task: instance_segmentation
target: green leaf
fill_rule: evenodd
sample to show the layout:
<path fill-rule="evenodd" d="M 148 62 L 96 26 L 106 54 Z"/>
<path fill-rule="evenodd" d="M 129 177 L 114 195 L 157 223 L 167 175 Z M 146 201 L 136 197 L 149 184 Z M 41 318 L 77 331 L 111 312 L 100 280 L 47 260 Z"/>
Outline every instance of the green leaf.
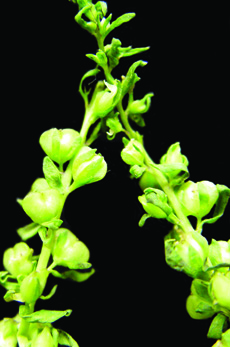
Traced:
<path fill-rule="evenodd" d="M 131 114 L 130 116 L 129 114 L 130 119 L 135 122 L 138 126 L 143 127 L 145 126 L 145 122 L 141 114 L 134 114 L 136 115 Z"/>
<path fill-rule="evenodd" d="M 227 318 L 224 314 L 220 313 L 218 313 L 213 319 L 208 331 L 207 336 L 209 338 L 218 339 L 222 338 L 221 337 L 224 329 L 225 331 L 227 327 Z"/>
<path fill-rule="evenodd" d="M 162 172 L 165 176 L 169 182 L 171 186 L 175 187 L 174 186 L 182 184 L 189 176 L 189 174 L 188 169 L 184 163 L 176 163 L 172 164 L 157 164 L 151 165 L 155 168 Z"/>
<path fill-rule="evenodd" d="M 10 279 L 14 279 L 14 276 L 9 275 L 8 271 L 1 271 L 0 274 L 0 285 L 2 285 L 5 289 L 10 290 L 15 292 L 19 292 L 20 288 L 18 283 L 16 282 L 14 282 Z M 8 280 L 9 278 L 9 282 Z"/>
<path fill-rule="evenodd" d="M 43 161 L 43 171 L 47 182 L 51 188 L 55 188 L 56 189 L 60 192 L 62 193 L 63 192 L 63 188 L 61 179 L 62 177 L 60 172 L 52 160 L 47 156 L 46 156 Z"/>
<path fill-rule="evenodd" d="M 91 21 L 88 22 L 83 19 L 82 16 L 83 14 L 89 18 L 90 17 L 90 13 L 89 10 L 93 8 L 94 5 L 93 4 L 89 4 L 81 9 L 75 17 L 75 21 L 84 29 L 88 31 L 93 35 L 94 35 L 97 28 L 97 24 L 95 22 Z"/>
<path fill-rule="evenodd" d="M 104 20 L 100 22 L 100 32 L 103 39 L 105 39 L 106 35 L 107 26 L 108 28 L 110 25 L 110 21 L 112 18 L 112 14 L 110 14 L 107 18 L 103 19 Z"/>
<path fill-rule="evenodd" d="M 199 230 L 202 230 L 202 226 L 206 223 L 211 224 L 215 222 L 222 216 L 227 205 L 228 201 L 230 197 L 230 189 L 226 186 L 217 184 L 216 186 L 218 190 L 219 194 L 218 200 L 217 200 L 214 212 L 212 218 L 203 220 L 200 224 L 199 226 Z"/>
<path fill-rule="evenodd" d="M 35 223 L 31 223 L 27 225 L 18 229 L 17 230 L 18 235 L 20 236 L 23 241 L 27 241 L 26 240 L 31 238 L 36 235 L 41 227 L 39 224 Z"/>
<path fill-rule="evenodd" d="M 56 277 L 64 279 L 70 279 L 77 282 L 82 282 L 86 280 L 92 275 L 95 273 L 95 269 L 92 268 L 88 271 L 84 272 L 73 270 L 68 271 L 61 273 L 55 270 L 51 270 L 51 274 Z"/>
<path fill-rule="evenodd" d="M 206 301 L 210 303 L 212 303 L 212 301 L 209 295 L 208 290 L 209 282 L 199 279 L 194 279 L 192 282 L 191 289 L 191 293 L 202 298 Z"/>
<path fill-rule="evenodd" d="M 7 302 L 16 301 L 20 302 L 24 302 L 24 301 L 21 296 L 22 295 L 14 290 L 8 290 L 4 296 L 4 300 Z"/>
<path fill-rule="evenodd" d="M 90 93 L 90 89 L 89 91 L 83 90 L 82 85 L 85 79 L 89 77 L 96 76 L 100 71 L 100 70 L 96 68 L 91 70 L 90 69 L 87 73 L 86 72 L 83 76 L 80 82 L 79 87 L 79 91 L 85 102 L 88 104 L 88 94 Z"/>
<path fill-rule="evenodd" d="M 138 225 L 141 227 L 144 226 L 146 220 L 152 216 L 149 214 L 144 214 L 141 218 Z"/>
<path fill-rule="evenodd" d="M 150 49 L 149 45 L 148 47 L 136 48 L 129 47 L 125 48 L 121 48 L 121 53 L 122 57 L 132 56 L 133 55 L 141 53 L 148 50 L 149 49 Z"/>
<path fill-rule="evenodd" d="M 69 334 L 62 330 L 58 329 L 57 329 L 59 334 L 58 339 L 58 343 L 61 345 L 72 347 L 78 347 L 78 344 L 77 343 Z"/>
<path fill-rule="evenodd" d="M 42 223 L 42 226 L 46 227 L 46 228 L 55 230 L 59 229 L 59 228 L 63 222 L 62 220 L 58 219 L 53 219 L 53 220 L 46 222 Z"/>
<path fill-rule="evenodd" d="M 55 293 L 57 289 L 57 285 L 55 285 L 52 289 L 50 293 L 48 295 L 44 296 L 43 295 L 39 297 L 41 298 L 39 299 L 46 300 L 47 300 L 51 298 Z"/>
<path fill-rule="evenodd" d="M 122 97 L 132 88 L 133 88 L 135 84 L 139 79 L 135 72 L 136 68 L 140 66 L 142 67 L 146 65 L 147 63 L 147 62 L 140 60 L 132 64 L 128 71 L 126 76 L 124 80 L 122 82 L 122 86 L 121 84 L 122 90 Z"/>
<path fill-rule="evenodd" d="M 138 165 L 135 165 L 131 166 L 131 167 L 129 171 L 131 173 L 131 177 L 134 178 L 138 179 L 139 178 L 141 177 L 146 170 L 146 168 L 144 167 L 142 167 Z"/>
<path fill-rule="evenodd" d="M 23 308 L 23 306 L 20 306 L 19 313 L 20 317 L 24 319 L 28 322 L 33 323 L 52 323 L 65 316 L 69 316 L 72 312 L 72 310 L 71 309 L 64 311 L 44 310 L 37 311 L 30 314 L 26 314 Z"/>
<path fill-rule="evenodd" d="M 121 124 L 119 119 L 118 116 L 119 113 L 118 112 L 112 117 L 110 117 L 106 119 L 106 124 L 109 128 L 109 132 L 108 130 L 107 135 L 108 140 L 110 140 L 114 139 L 116 134 L 125 130 L 122 128 L 122 124 Z"/>
<path fill-rule="evenodd" d="M 126 22 L 130 21 L 131 19 L 135 17 L 136 14 L 134 13 L 128 13 L 126 14 L 125 14 L 119 17 L 114 21 L 113 21 L 105 32 L 104 37 L 104 38 L 113 30 L 117 27 L 121 25 Z"/>

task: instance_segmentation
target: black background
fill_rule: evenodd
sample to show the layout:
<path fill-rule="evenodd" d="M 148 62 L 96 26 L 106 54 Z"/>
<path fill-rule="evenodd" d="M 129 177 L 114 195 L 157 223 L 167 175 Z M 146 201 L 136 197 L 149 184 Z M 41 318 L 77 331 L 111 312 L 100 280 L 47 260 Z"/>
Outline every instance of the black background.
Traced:
<path fill-rule="evenodd" d="M 136 181 L 130 180 L 128 168 L 120 159 L 120 152 L 123 147 L 120 136 L 110 143 L 103 135 L 91 145 L 105 156 L 109 171 L 103 180 L 80 189 L 69 196 L 64 209 L 64 226 L 73 231 L 90 249 L 92 263 L 97 272 L 85 283 L 74 283 L 51 278 L 45 290 L 46 295 L 54 284 L 58 283 L 58 291 L 50 301 L 38 301 L 36 308 L 63 310 L 73 308 L 72 316 L 57 321 L 53 326 L 65 330 L 75 338 L 81 347 L 93 345 L 108 346 L 145 345 L 155 343 L 165 346 L 173 344 L 180 346 L 211 346 L 216 341 L 205 338 L 211 320 L 200 321 L 192 320 L 186 312 L 185 302 L 190 290 L 191 279 L 169 268 L 165 263 L 163 238 L 171 228 L 167 222 L 149 219 L 143 228 L 137 226 L 144 211 L 136 198 L 142 193 Z M 136 12 L 136 17 L 113 32 L 106 40 L 107 45 L 113 37 L 121 39 L 123 46 L 143 47 L 151 46 L 150 50 L 135 57 L 124 58 L 114 72 L 114 77 L 120 78 L 134 61 L 141 59 L 149 63 L 136 71 L 141 80 L 137 83 L 134 95 L 137 100 L 149 92 L 154 92 L 151 109 L 145 116 L 146 127 L 138 130 L 143 134 L 146 148 L 156 163 L 171 144 L 180 141 L 182 152 L 189 160 L 190 179 L 195 182 L 205 180 L 230 186 L 229 157 L 229 45 L 229 11 L 220 5 L 166 4 L 134 2 L 130 0 L 119 0 L 115 2 L 108 2 L 109 13 L 113 13 L 113 19 L 127 12 Z M 4 10 L 2 44 L 2 92 L 1 171 L 2 210 L 1 227 L 1 252 L 20 241 L 16 229 L 31 222 L 16 202 L 16 198 L 24 198 L 35 178 L 42 177 L 42 160 L 44 155 L 38 143 L 41 133 L 53 127 L 80 129 L 84 110 L 78 87 L 81 76 L 95 65 L 84 54 L 97 51 L 96 40 L 77 25 L 74 19 L 78 7 L 67 0 L 31 2 L 10 2 Z M 204 226 L 203 234 L 210 242 L 212 238 L 227 240 L 230 223 L 230 209 L 228 205 L 225 215 L 216 224 Z M 6 303 L 1 299 L 1 319 L 6 316 L 14 316 L 18 309 L 18 302 Z M 42 244 L 37 236 L 27 242 L 38 254 Z M 5 293 L 4 289 L 0 288 L 1 298 Z"/>

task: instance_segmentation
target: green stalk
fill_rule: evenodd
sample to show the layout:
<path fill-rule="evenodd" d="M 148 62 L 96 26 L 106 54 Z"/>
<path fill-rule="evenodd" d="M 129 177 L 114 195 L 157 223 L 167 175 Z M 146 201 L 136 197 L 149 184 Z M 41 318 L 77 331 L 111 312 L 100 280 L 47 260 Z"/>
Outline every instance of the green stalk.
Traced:
<path fill-rule="evenodd" d="M 169 184 L 167 180 L 161 172 L 153 167 L 152 164 L 154 164 L 152 160 L 149 156 L 146 151 L 143 146 L 143 148 L 145 152 L 145 160 L 147 165 L 151 167 L 150 169 L 153 174 L 155 177 L 158 183 L 167 196 L 172 208 L 179 219 L 180 220 L 180 224 L 184 231 L 186 232 L 190 232 L 194 231 L 194 230 L 190 222 L 183 212 L 176 196 L 173 189 Z"/>

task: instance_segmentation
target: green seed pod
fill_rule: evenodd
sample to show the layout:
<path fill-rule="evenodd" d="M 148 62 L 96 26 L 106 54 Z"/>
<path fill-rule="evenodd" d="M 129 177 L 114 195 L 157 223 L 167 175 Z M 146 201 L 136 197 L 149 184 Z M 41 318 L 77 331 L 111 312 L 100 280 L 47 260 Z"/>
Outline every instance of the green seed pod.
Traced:
<path fill-rule="evenodd" d="M 49 273 L 46 269 L 43 270 L 39 272 L 35 271 L 34 271 L 24 278 L 20 286 L 20 290 L 21 296 L 25 303 L 29 304 L 32 303 L 36 302 L 37 299 L 41 296 Z"/>
<path fill-rule="evenodd" d="M 41 192 L 29 192 L 22 201 L 21 204 L 24 210 L 29 217 L 36 223 L 41 224 L 45 222 L 51 221 L 52 219 L 59 218 L 63 207 L 64 198 L 57 190 L 53 189 L 49 189 Z"/>
<path fill-rule="evenodd" d="M 54 340 L 49 327 L 47 326 L 43 328 L 43 329 L 32 342 L 31 347 L 55 347 L 55 345 Z"/>
<path fill-rule="evenodd" d="M 210 295 L 213 299 L 213 303 L 222 307 L 230 311 L 230 279 L 223 274 L 219 272 L 216 272 L 211 279 L 210 284 L 209 291 Z"/>
<path fill-rule="evenodd" d="M 72 129 L 59 129 L 53 128 L 44 132 L 41 136 L 39 140 L 41 146 L 44 151 L 52 160 L 61 165 L 70 160 L 75 154 L 80 147 L 82 142 L 82 138 L 78 132 Z"/>
<path fill-rule="evenodd" d="M 190 216 L 190 215 L 194 216 L 198 218 L 202 218 L 209 213 L 216 202 L 219 196 L 218 190 L 216 186 L 211 182 L 207 181 L 203 181 L 196 183 L 191 181 L 182 184 L 178 190 L 177 190 L 176 194 L 181 204 L 183 211 L 186 216 Z"/>
<path fill-rule="evenodd" d="M 186 303 L 186 308 L 191 318 L 196 319 L 206 319 L 212 317 L 215 313 L 215 312 L 210 304 L 203 299 L 198 296 L 194 295 L 191 295 L 187 298 Z"/>
<path fill-rule="evenodd" d="M 174 269 L 178 271 L 182 271 L 191 277 L 196 278 L 203 274 L 203 266 L 208 254 L 208 244 L 207 240 L 203 236 L 198 233 L 194 231 L 195 232 L 184 233 L 178 234 L 178 240 L 171 238 L 165 238 L 165 258 L 168 265 Z"/>
<path fill-rule="evenodd" d="M 72 171 L 74 181 L 74 187 L 75 189 L 84 185 L 92 183 L 101 180 L 106 175 L 107 169 L 107 165 L 103 157 L 99 154 L 95 154 L 96 150 L 91 148 L 87 146 L 83 146 L 78 153 L 73 162 Z"/>
<path fill-rule="evenodd" d="M 0 346 L 3 347 L 16 347 L 17 345 L 17 324 L 15 320 L 11 318 L 4 318 L 4 319 L 0 321 Z"/>
<path fill-rule="evenodd" d="M 227 241 L 217 241 L 213 239 L 210 245 L 209 246 L 209 250 L 208 259 L 210 262 L 210 266 L 215 266 L 222 263 L 229 264 L 230 264 L 230 239 L 227 243 Z M 218 271 L 225 273 L 228 271 L 228 267 L 222 267 L 218 268 Z"/>
<path fill-rule="evenodd" d="M 125 147 L 121 152 L 121 155 L 122 159 L 126 164 L 131 165 L 143 165 L 144 161 L 144 154 L 143 149 L 140 143 L 134 139 L 131 139 Z"/>
<path fill-rule="evenodd" d="M 23 242 L 19 242 L 21 243 L 18 243 L 12 248 L 7 249 L 4 253 L 3 258 L 3 264 L 6 270 L 15 277 L 16 277 L 21 274 L 26 275 L 30 274 L 31 273 L 33 269 L 33 265 L 32 260 L 33 249 L 29 248 L 27 244 Z"/>
<path fill-rule="evenodd" d="M 55 233 L 55 239 L 54 246 L 52 252 L 54 262 L 58 265 L 64 266 L 73 269 L 77 269 L 79 263 L 87 262 L 89 260 L 90 254 L 88 249 L 84 243 L 78 240 L 78 238 L 69 230 L 65 228 L 59 228 Z"/>
<path fill-rule="evenodd" d="M 145 171 L 143 175 L 141 177 L 139 181 L 139 185 L 142 190 L 144 191 L 145 189 L 150 187 L 153 188 L 161 189 L 161 188 L 155 178 L 149 171 Z"/>
<path fill-rule="evenodd" d="M 155 96 L 154 95 L 153 93 L 148 93 L 140 100 L 136 100 L 130 103 L 128 106 L 127 110 L 128 114 L 132 115 L 135 114 L 141 114 L 145 113 L 149 110 L 151 103 L 151 97 Z"/>
<path fill-rule="evenodd" d="M 143 195 L 138 197 L 138 199 L 141 203 L 144 209 L 151 217 L 156 218 L 167 218 L 171 213 L 172 215 L 172 208 L 168 205 L 168 201 L 167 196 L 163 191 L 155 188 L 146 188 Z"/>
<path fill-rule="evenodd" d="M 96 86 L 95 92 L 92 97 L 90 104 L 90 107 L 92 115 L 94 121 L 98 119 L 98 118 L 102 118 L 112 111 L 116 104 L 116 100 L 118 95 L 118 88 L 116 85 L 110 84 L 105 81 L 103 85 L 102 84 L 100 80 L 97 87 Z M 104 89 L 104 84 L 108 88 Z M 103 87 L 103 90 L 101 90 L 102 88 Z"/>

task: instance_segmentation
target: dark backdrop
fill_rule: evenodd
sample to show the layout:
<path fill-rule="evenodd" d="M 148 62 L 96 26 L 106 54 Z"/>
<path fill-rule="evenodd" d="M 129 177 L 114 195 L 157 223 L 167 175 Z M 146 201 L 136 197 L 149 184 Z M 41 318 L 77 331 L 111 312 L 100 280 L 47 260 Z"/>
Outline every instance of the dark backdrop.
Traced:
<path fill-rule="evenodd" d="M 191 279 L 169 268 L 165 263 L 163 238 L 171 228 L 167 222 L 149 219 L 143 228 L 137 226 L 143 212 L 137 198 L 141 191 L 136 181 L 129 179 L 128 167 L 120 160 L 120 152 L 123 147 L 120 135 L 113 142 L 109 142 L 102 135 L 92 146 L 105 156 L 109 171 L 103 181 L 81 188 L 68 197 L 64 212 L 64 226 L 70 228 L 91 250 L 91 261 L 97 272 L 87 281 L 79 284 L 51 278 L 47 286 L 46 293 L 58 282 L 58 291 L 51 300 L 38 302 L 37 309 L 73 309 L 72 315 L 55 323 L 56 327 L 66 330 L 76 339 L 81 347 L 87 347 L 93 344 L 107 346 L 145 345 L 155 343 L 165 346 L 172 344 L 179 346 L 209 346 L 215 341 L 207 341 L 206 334 L 211 320 L 197 321 L 190 319 L 185 309 L 185 302 L 190 290 Z M 144 136 L 146 148 L 156 163 L 172 143 L 180 142 L 182 150 L 189 160 L 190 180 L 197 181 L 206 180 L 230 186 L 229 161 L 229 39 L 229 13 L 219 5 L 169 5 L 163 2 L 148 5 L 127 0 L 108 2 L 109 13 L 113 12 L 113 19 L 127 12 L 136 12 L 136 18 L 117 29 L 108 37 L 106 43 L 110 43 L 112 37 L 120 38 L 124 46 L 142 47 L 151 46 L 150 50 L 140 55 L 121 60 L 121 65 L 114 70 L 114 77 L 120 78 L 134 61 L 141 59 L 150 63 L 143 68 L 139 67 L 137 72 L 141 80 L 137 83 L 134 96 L 139 99 L 149 92 L 154 92 L 151 109 L 145 117 L 146 127 L 139 130 Z M 16 233 L 16 229 L 29 223 L 29 219 L 16 202 L 16 198 L 23 198 L 36 178 L 42 176 L 42 160 L 44 155 L 38 143 L 41 133 L 53 127 L 80 129 L 83 116 L 83 102 L 78 92 L 78 87 L 81 76 L 95 66 L 84 54 L 94 53 L 97 48 L 95 39 L 77 25 L 74 20 L 78 6 L 64 0 L 23 3 L 9 3 L 4 10 L 2 38 L 2 120 L 1 152 L 2 166 L 1 175 L 2 185 L 1 252 L 20 240 Z M 225 215 L 215 224 L 205 226 L 203 234 L 210 242 L 212 238 L 227 240 L 230 222 L 230 210 L 228 205 Z M 1 319 L 5 316 L 14 316 L 18 308 L 17 302 L 6 303 L 1 299 Z M 37 235 L 29 244 L 38 254 L 42 245 Z M 5 291 L 0 287 L 1 298 Z"/>

